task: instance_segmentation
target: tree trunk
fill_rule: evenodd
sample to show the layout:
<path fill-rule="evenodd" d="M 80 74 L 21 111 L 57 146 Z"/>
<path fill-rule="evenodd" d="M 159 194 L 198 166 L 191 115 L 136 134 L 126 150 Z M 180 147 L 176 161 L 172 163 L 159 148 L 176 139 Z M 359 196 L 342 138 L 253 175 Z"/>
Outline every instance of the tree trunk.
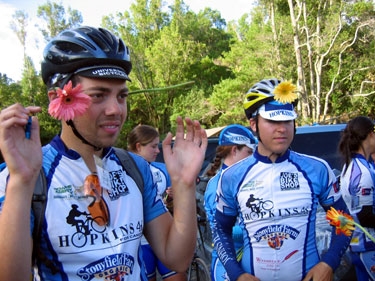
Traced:
<path fill-rule="evenodd" d="M 298 76 L 297 84 L 298 90 L 300 94 L 299 96 L 301 101 L 302 119 L 307 119 L 309 115 L 308 108 L 308 100 L 306 90 L 305 76 L 303 66 L 303 60 L 300 47 L 301 46 L 300 41 L 298 29 L 298 21 L 296 15 L 295 17 L 294 5 L 292 0 L 288 0 L 289 7 L 290 11 L 291 22 L 293 30 L 294 48 L 296 58 L 297 72 L 297 78 Z M 300 3 L 296 3 L 300 6 L 301 7 Z"/>

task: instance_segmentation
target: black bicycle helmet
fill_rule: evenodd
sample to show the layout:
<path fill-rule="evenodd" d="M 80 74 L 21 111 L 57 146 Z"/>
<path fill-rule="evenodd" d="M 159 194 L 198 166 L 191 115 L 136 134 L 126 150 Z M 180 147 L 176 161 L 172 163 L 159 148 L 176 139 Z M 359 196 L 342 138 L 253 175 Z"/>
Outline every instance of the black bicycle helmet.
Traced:
<path fill-rule="evenodd" d="M 127 76 L 130 72 L 132 67 L 130 60 L 130 56 L 128 48 L 121 39 L 115 36 L 114 34 L 103 28 L 97 28 L 86 26 L 70 29 L 62 32 L 50 41 L 45 48 L 43 55 L 44 59 L 41 65 L 41 72 L 44 83 L 48 85 L 54 84 L 54 80 L 59 80 L 55 76 L 60 73 L 62 77 L 67 74 L 71 74 L 82 68 L 94 66 L 111 66 L 122 69 L 126 74 L 124 79 L 131 81 Z"/>
<path fill-rule="evenodd" d="M 245 99 L 243 104 L 246 116 L 249 120 L 256 111 L 257 111 L 260 106 L 272 100 L 274 100 L 274 96 L 273 92 L 276 86 L 282 82 L 275 78 L 271 79 L 265 79 L 253 85 L 246 94 Z"/>

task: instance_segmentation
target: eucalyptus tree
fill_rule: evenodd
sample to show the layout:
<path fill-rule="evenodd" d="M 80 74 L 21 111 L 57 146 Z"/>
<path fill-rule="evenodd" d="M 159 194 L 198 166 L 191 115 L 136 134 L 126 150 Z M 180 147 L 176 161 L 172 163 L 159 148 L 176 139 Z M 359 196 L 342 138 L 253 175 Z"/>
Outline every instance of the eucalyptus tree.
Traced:
<path fill-rule="evenodd" d="M 372 45 L 374 38 L 369 32 L 374 28 L 373 11 L 373 3 L 369 1 L 312 1 L 288 0 L 291 22 L 294 32 L 294 48 L 296 56 L 296 66 L 298 78 L 303 111 L 303 118 L 312 120 L 314 122 L 325 121 L 332 106 L 332 96 L 337 92 L 349 90 L 345 85 L 345 81 L 352 78 L 354 74 L 362 76 L 372 68 L 372 63 L 364 66 L 361 58 L 364 54 L 360 49 L 361 42 L 366 41 Z M 361 82 L 354 79 L 350 91 L 356 88 L 359 90 Z"/>
<path fill-rule="evenodd" d="M 46 92 L 45 91 L 40 78 L 34 66 L 32 59 L 27 55 L 26 42 L 28 34 L 27 30 L 29 22 L 29 17 L 26 12 L 21 10 L 17 10 L 13 16 L 13 20 L 9 23 L 12 30 L 16 33 L 17 37 L 21 44 L 23 48 L 23 57 L 24 62 L 21 81 L 20 82 L 20 91 L 18 95 L 16 101 L 21 103 L 25 105 L 36 104 L 46 107 L 48 103 L 45 99 L 42 104 L 36 101 L 36 96 L 40 95 L 42 91 Z"/>
<path fill-rule="evenodd" d="M 26 57 L 26 49 L 27 29 L 29 20 L 29 16 L 26 12 L 21 10 L 17 10 L 13 15 L 12 18 L 13 18 L 10 23 L 10 26 L 11 30 L 15 33 L 23 48 L 23 55 L 25 59 Z"/>
<path fill-rule="evenodd" d="M 276 77 L 284 79 L 290 79 L 297 83 L 299 92 L 299 109 L 302 114 L 299 119 L 299 123 L 326 122 L 331 122 L 329 115 L 341 115 L 346 111 L 356 112 L 356 114 L 371 112 L 375 87 L 373 63 L 374 57 L 374 5 L 372 1 L 332 1 L 328 0 L 316 1 L 288 0 L 288 6 L 284 0 L 261 0 L 249 16 L 245 15 L 240 20 L 238 24 L 230 24 L 229 31 L 233 33 L 233 38 L 230 51 L 225 53 L 222 63 L 228 65 L 235 77 L 221 82 L 236 86 L 232 89 L 234 95 L 239 91 L 246 91 L 254 82 L 267 77 Z M 224 84 L 216 86 L 210 104 L 214 108 L 225 118 L 227 111 L 221 109 L 218 96 L 223 100 L 231 98 L 221 89 L 228 89 Z M 243 82 L 233 84 L 231 80 Z M 215 110 L 210 110 L 214 114 Z"/>
<path fill-rule="evenodd" d="M 348 119 L 356 115 L 367 115 L 374 119 L 375 105 L 375 69 L 373 65 L 375 58 L 374 9 L 374 5 L 373 1 L 354 1 L 344 9 L 342 13 L 342 21 L 345 23 L 343 32 L 340 35 L 343 42 L 340 46 L 337 51 L 336 59 L 330 61 L 331 68 L 329 72 L 329 87 L 326 95 L 333 101 L 332 104 L 327 104 L 328 97 L 325 101 L 324 114 L 326 114 L 327 108 L 334 110 L 340 116 L 346 115 Z M 349 115 L 345 114 L 350 111 Z"/>

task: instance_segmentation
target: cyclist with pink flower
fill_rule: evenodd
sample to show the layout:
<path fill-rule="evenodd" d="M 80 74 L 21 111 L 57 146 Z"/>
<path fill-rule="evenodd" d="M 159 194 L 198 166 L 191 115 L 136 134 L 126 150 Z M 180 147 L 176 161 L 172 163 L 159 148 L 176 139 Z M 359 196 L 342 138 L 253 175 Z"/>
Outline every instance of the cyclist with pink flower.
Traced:
<path fill-rule="evenodd" d="M 51 142 L 41 148 L 38 118 L 34 115 L 29 123 L 29 117 L 41 111 L 41 107 L 15 104 L 3 109 L 0 114 L 0 148 L 7 166 L 0 172 L 0 280 L 25 281 L 34 273 L 34 280 L 147 280 L 140 246 L 141 236 L 145 235 L 159 259 L 172 270 L 184 272 L 189 265 L 195 249 L 196 233 L 195 181 L 202 165 L 207 144 L 207 135 L 198 122 L 178 117 L 175 141 L 172 148 L 172 133 L 168 134 L 163 142 L 164 159 L 171 177 L 175 204 L 173 217 L 166 209 L 161 198 L 157 193 L 148 163 L 140 156 L 129 153 L 132 164 L 128 167 L 139 171 L 142 177 L 143 187 L 137 186 L 137 182 L 125 169 L 113 147 L 127 116 L 127 103 L 129 75 L 132 67 L 128 48 L 122 40 L 106 29 L 84 26 L 64 31 L 51 40 L 44 50 L 44 59 L 42 63 L 42 78 L 47 86 L 50 105 L 48 112 L 55 118 L 61 120 L 61 131 Z M 31 208 L 34 187 L 42 167 L 47 184 L 46 203 L 40 239 L 37 248 L 33 249 L 33 233 L 35 214 Z M 93 220 L 92 230 L 86 235 L 77 232 L 66 220 L 73 203 L 80 210 L 89 213 Z"/>

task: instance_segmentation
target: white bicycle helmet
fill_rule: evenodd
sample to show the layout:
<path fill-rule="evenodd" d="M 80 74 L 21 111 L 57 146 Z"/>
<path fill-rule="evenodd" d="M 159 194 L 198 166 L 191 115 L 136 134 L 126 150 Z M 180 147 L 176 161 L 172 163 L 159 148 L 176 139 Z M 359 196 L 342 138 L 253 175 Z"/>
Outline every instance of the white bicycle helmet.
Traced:
<path fill-rule="evenodd" d="M 276 108 L 280 105 L 280 109 L 285 111 L 286 110 L 294 112 L 289 116 L 285 118 L 295 119 L 297 115 L 295 114 L 293 109 L 298 101 L 296 100 L 290 104 L 292 108 L 289 108 L 288 104 L 283 105 L 275 100 L 275 96 L 274 92 L 276 87 L 283 81 L 275 78 L 265 79 L 255 84 L 250 88 L 245 97 L 243 104 L 246 116 L 249 119 L 261 111 L 262 113 L 266 111 L 263 105 L 273 102 L 269 104 L 275 106 L 271 109 L 274 111 L 278 109 Z M 279 119 L 280 122 L 284 119 Z M 272 118 L 266 118 L 269 119 L 274 119 Z"/>

